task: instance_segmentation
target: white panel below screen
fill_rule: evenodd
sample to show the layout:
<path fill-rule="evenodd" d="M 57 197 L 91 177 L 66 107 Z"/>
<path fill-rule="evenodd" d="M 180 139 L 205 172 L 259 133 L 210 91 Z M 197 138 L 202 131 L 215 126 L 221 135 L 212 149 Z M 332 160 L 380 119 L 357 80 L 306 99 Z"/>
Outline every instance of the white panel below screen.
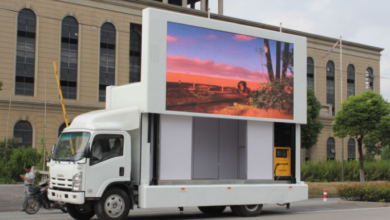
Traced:
<path fill-rule="evenodd" d="M 161 115 L 160 121 L 161 125 L 161 149 L 160 153 L 161 157 L 160 166 L 160 180 L 191 180 L 191 164 L 192 128 L 192 117 L 183 116 L 165 115 Z"/>
<path fill-rule="evenodd" d="M 248 168 L 247 173 L 247 179 L 273 179 L 273 130 L 273 123 L 269 122 L 249 121 L 247 123 L 247 164 Z"/>

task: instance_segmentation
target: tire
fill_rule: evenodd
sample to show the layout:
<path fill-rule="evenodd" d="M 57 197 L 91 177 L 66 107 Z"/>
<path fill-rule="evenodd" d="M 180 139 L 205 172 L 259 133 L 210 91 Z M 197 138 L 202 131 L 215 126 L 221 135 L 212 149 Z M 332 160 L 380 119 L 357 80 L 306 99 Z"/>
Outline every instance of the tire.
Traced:
<path fill-rule="evenodd" d="M 86 220 L 91 219 L 95 214 L 95 210 L 94 212 L 92 205 L 90 210 L 86 210 L 80 209 L 80 206 L 78 205 L 70 204 L 66 204 L 66 208 L 68 212 L 71 217 L 77 220 Z"/>
<path fill-rule="evenodd" d="M 204 213 L 204 214 L 213 215 L 218 215 L 222 213 L 226 208 L 226 206 L 209 206 L 205 207 L 198 207 L 200 211 Z"/>
<path fill-rule="evenodd" d="M 65 206 L 66 207 L 62 207 L 60 210 L 64 213 L 68 213 L 67 207 Z"/>
<path fill-rule="evenodd" d="M 41 204 L 39 200 L 34 196 L 31 196 L 31 195 L 27 197 L 23 204 L 24 211 L 28 214 L 34 214 L 38 212 L 41 206 Z"/>
<path fill-rule="evenodd" d="M 113 188 L 111 189 L 110 189 L 106 192 L 104 194 L 100 199 L 95 205 L 96 214 L 100 220 L 122 220 L 127 219 L 130 209 L 130 201 L 129 197 L 126 192 L 119 188 Z"/>
<path fill-rule="evenodd" d="M 230 206 L 231 210 L 233 214 L 238 216 L 242 216 L 241 212 L 240 211 L 239 206 Z"/>
<path fill-rule="evenodd" d="M 258 215 L 261 211 L 263 207 L 262 203 L 257 205 L 246 205 L 236 206 L 232 206 L 232 211 L 237 215 L 245 217 L 253 217 Z"/>

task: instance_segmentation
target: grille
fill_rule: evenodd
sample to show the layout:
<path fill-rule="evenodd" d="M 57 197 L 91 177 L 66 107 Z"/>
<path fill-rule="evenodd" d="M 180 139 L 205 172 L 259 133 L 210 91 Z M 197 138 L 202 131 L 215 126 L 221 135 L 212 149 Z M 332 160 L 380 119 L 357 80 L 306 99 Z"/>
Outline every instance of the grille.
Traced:
<path fill-rule="evenodd" d="M 51 178 L 51 184 L 52 188 L 55 188 L 61 190 L 71 190 L 73 185 L 72 179 L 58 178 L 53 178 L 55 177 Z"/>

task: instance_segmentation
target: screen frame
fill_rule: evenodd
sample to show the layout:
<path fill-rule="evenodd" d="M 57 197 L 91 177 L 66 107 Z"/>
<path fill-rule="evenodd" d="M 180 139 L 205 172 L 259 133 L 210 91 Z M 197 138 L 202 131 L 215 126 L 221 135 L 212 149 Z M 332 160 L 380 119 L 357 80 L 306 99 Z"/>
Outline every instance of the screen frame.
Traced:
<path fill-rule="evenodd" d="M 145 83 L 146 101 L 146 111 L 151 113 L 177 115 L 200 117 L 207 117 L 259 121 L 291 123 L 306 124 L 307 100 L 306 68 L 307 56 L 307 41 L 305 37 L 281 33 L 243 25 L 188 15 L 149 8 L 148 8 L 143 10 L 142 45 L 141 78 L 141 84 Z M 294 44 L 294 96 L 293 119 L 264 118 L 233 115 L 227 115 L 203 113 L 175 111 L 166 110 L 166 94 L 167 46 L 167 28 L 168 22 L 171 22 L 232 33 L 245 35 Z"/>

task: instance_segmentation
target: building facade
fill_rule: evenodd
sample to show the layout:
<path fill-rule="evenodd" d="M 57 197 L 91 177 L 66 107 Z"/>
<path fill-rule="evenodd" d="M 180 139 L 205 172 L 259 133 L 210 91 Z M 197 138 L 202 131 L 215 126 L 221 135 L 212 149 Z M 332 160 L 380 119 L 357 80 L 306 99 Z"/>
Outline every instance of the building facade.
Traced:
<path fill-rule="evenodd" d="M 20 142 L 21 147 L 39 147 L 41 138 L 46 137 L 46 149 L 56 142 L 60 133 L 65 126 L 53 65 L 54 60 L 59 70 L 60 80 L 69 122 L 78 115 L 87 112 L 105 108 L 105 88 L 109 85 L 121 85 L 140 81 L 142 18 L 142 9 L 150 7 L 203 17 L 207 17 L 208 0 L 46 0 L 1 0 L 0 5 L 0 24 L 2 31 L 0 35 L 0 57 L 0 80 L 4 83 L 0 95 L 0 138 L 13 137 Z M 338 39 L 330 38 L 283 28 L 283 32 L 307 37 L 308 64 L 307 68 L 308 86 L 313 88 L 322 105 L 320 119 L 325 125 L 318 142 L 309 152 L 302 151 L 302 157 L 317 161 L 323 158 L 341 159 L 341 139 L 333 137 L 331 130 L 332 117 L 341 107 L 340 85 L 342 88 L 344 101 L 349 95 L 357 95 L 368 88 L 380 93 L 380 59 L 382 48 L 343 41 L 342 81 L 340 84 L 340 59 L 338 46 L 327 58 L 321 58 Z M 223 16 L 223 0 L 219 0 L 218 14 L 211 14 L 210 18 L 279 32 L 279 27 Z M 356 140 L 344 138 L 344 159 L 357 157 Z M 194 8 L 196 2 L 200 2 L 200 10 Z"/>

